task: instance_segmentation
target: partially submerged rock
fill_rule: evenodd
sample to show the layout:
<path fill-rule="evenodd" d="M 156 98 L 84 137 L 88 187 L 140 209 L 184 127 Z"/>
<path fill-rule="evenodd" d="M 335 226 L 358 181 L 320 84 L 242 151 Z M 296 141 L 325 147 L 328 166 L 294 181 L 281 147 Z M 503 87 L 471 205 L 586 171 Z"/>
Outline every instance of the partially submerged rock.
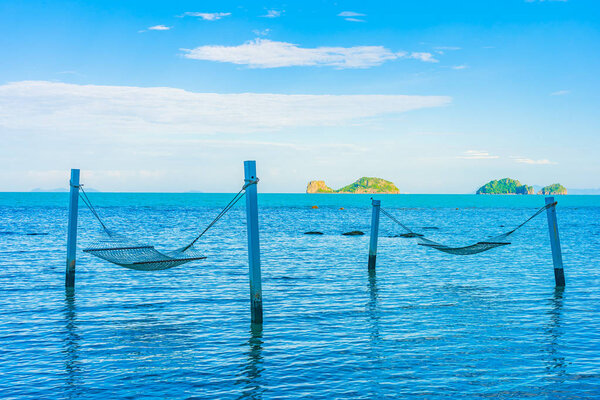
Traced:
<path fill-rule="evenodd" d="M 399 237 L 406 238 L 422 237 L 423 235 L 418 233 L 410 232 L 408 233 L 404 233 L 399 235 Z"/>
<path fill-rule="evenodd" d="M 323 235 L 323 232 L 317 231 L 309 231 L 304 233 L 306 235 Z"/>
<path fill-rule="evenodd" d="M 410 232 L 412 233 L 407 233 L 399 234 L 391 236 L 389 237 L 395 238 L 399 237 L 404 238 L 408 238 L 421 237 L 425 235 L 414 233 Z"/>
<path fill-rule="evenodd" d="M 355 230 L 357 231 L 352 231 L 343 233 L 342 235 L 347 236 L 357 236 L 364 235 L 364 232 Z"/>

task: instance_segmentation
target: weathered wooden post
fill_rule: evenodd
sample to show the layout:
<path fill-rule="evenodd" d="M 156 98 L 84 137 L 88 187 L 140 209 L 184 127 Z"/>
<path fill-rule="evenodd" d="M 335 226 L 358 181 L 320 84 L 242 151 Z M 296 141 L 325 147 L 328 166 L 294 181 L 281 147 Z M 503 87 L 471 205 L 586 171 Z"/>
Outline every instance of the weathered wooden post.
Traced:
<path fill-rule="evenodd" d="M 547 209 L 547 215 L 550 238 L 554 268 L 555 284 L 558 287 L 565 287 L 565 281 L 562 256 L 557 221 L 555 204 Z M 553 197 L 546 197 L 545 200 L 546 205 L 552 204 L 555 202 Z"/>
<path fill-rule="evenodd" d="M 71 169 L 69 205 L 67 243 L 67 256 L 66 265 L 65 286 L 68 288 L 73 288 L 75 283 L 76 246 L 77 240 L 77 231 L 78 209 L 80 170 L 78 169 Z"/>
<path fill-rule="evenodd" d="M 263 324 L 262 293 L 259 238 L 258 215 L 257 192 L 257 184 L 255 183 L 246 187 L 246 203 L 247 225 L 249 268 L 250 293 L 251 307 L 251 323 Z M 244 161 L 245 180 L 246 184 L 252 183 L 257 181 L 256 172 L 256 161 Z"/>
<path fill-rule="evenodd" d="M 380 200 L 376 200 L 372 199 L 372 215 L 370 237 L 368 268 L 370 270 L 374 270 L 376 266 L 376 260 L 378 237 L 379 226 L 380 208 Z"/>

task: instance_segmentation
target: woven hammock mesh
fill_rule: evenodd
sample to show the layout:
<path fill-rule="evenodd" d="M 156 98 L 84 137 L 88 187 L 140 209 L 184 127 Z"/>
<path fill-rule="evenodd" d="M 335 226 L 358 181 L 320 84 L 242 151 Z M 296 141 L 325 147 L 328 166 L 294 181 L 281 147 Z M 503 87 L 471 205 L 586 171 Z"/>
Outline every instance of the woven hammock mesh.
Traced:
<path fill-rule="evenodd" d="M 205 259 L 201 252 L 193 246 L 165 252 L 157 250 L 154 246 L 140 243 L 121 235 L 116 234 L 111 232 L 107 232 L 106 238 L 97 241 L 83 250 L 85 252 L 115 264 L 131 269 L 145 271 L 151 271 L 164 270 L 196 260 Z"/>
<path fill-rule="evenodd" d="M 458 255 L 469 255 L 476 254 L 490 250 L 494 248 L 511 244 L 512 243 L 506 241 L 506 235 L 501 235 L 496 237 L 470 245 L 462 247 L 452 247 L 438 243 L 423 237 L 418 237 L 419 245 L 426 246 L 449 254 Z"/>

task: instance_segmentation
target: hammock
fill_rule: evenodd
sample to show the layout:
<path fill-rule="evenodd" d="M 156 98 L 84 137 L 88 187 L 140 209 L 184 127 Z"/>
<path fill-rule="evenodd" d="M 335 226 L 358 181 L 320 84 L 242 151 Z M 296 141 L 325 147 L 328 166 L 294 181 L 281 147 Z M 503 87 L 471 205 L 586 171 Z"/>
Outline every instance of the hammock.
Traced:
<path fill-rule="evenodd" d="M 77 186 L 80 192 L 80 196 L 102 227 L 106 237 L 99 240 L 83 250 L 85 252 L 112 263 L 126 268 L 143 271 L 151 271 L 164 270 L 190 262 L 207 258 L 201 254 L 199 250 L 194 247 L 195 243 L 227 212 L 244 196 L 247 187 L 258 182 L 257 180 L 247 181 L 243 187 L 203 231 L 188 245 L 175 250 L 167 251 L 159 251 L 152 245 L 141 243 L 109 230 L 99 216 L 81 185 Z"/>
<path fill-rule="evenodd" d="M 192 247 L 162 252 L 154 248 L 154 246 L 138 243 L 124 236 L 105 231 L 107 238 L 99 240 L 86 248 L 83 251 L 117 265 L 132 269 L 146 271 L 154 271 L 167 269 L 193 261 L 206 258 L 196 248 Z"/>
<path fill-rule="evenodd" d="M 558 203 L 556 202 L 545 205 L 538 210 L 534 214 L 522 223 L 510 231 L 503 234 L 486 239 L 467 246 L 457 247 L 453 247 L 438 243 L 429 239 L 420 234 L 414 232 L 395 218 L 390 213 L 383 209 L 380 209 L 383 214 L 399 225 L 413 237 L 416 237 L 419 242 L 419 245 L 438 250 L 449 254 L 458 255 L 471 255 L 476 254 L 490 250 L 494 248 L 509 245 L 512 243 L 508 241 L 508 237 L 531 220 L 547 209 L 554 206 Z"/>

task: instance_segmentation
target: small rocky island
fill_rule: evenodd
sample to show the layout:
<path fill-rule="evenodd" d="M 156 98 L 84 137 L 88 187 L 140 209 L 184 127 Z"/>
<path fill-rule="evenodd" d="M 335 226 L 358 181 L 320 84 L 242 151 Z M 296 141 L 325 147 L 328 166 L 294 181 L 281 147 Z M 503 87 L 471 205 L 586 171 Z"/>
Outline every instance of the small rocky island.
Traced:
<path fill-rule="evenodd" d="M 518 180 L 507 178 L 497 180 L 493 180 L 487 183 L 481 187 L 477 190 L 476 194 L 535 194 L 533 187 L 521 184 Z"/>
<path fill-rule="evenodd" d="M 476 194 L 535 194 L 534 188 L 530 186 L 521 183 L 517 180 L 508 178 L 497 180 L 493 180 L 480 187 L 476 192 Z M 567 190 L 561 185 L 557 183 L 542 188 L 537 194 L 548 195 L 552 195 L 567 194 Z"/>
<path fill-rule="evenodd" d="M 545 195 L 566 195 L 567 193 L 567 189 L 559 183 L 554 184 L 543 187 L 539 192 L 538 190 L 538 194 Z"/>
<path fill-rule="evenodd" d="M 398 188 L 391 182 L 380 178 L 372 177 L 362 177 L 353 183 L 336 190 L 328 187 L 323 180 L 310 181 L 305 192 L 310 194 L 319 193 L 341 193 L 364 194 L 372 194 L 376 193 L 381 194 L 399 194 L 400 192 Z"/>

